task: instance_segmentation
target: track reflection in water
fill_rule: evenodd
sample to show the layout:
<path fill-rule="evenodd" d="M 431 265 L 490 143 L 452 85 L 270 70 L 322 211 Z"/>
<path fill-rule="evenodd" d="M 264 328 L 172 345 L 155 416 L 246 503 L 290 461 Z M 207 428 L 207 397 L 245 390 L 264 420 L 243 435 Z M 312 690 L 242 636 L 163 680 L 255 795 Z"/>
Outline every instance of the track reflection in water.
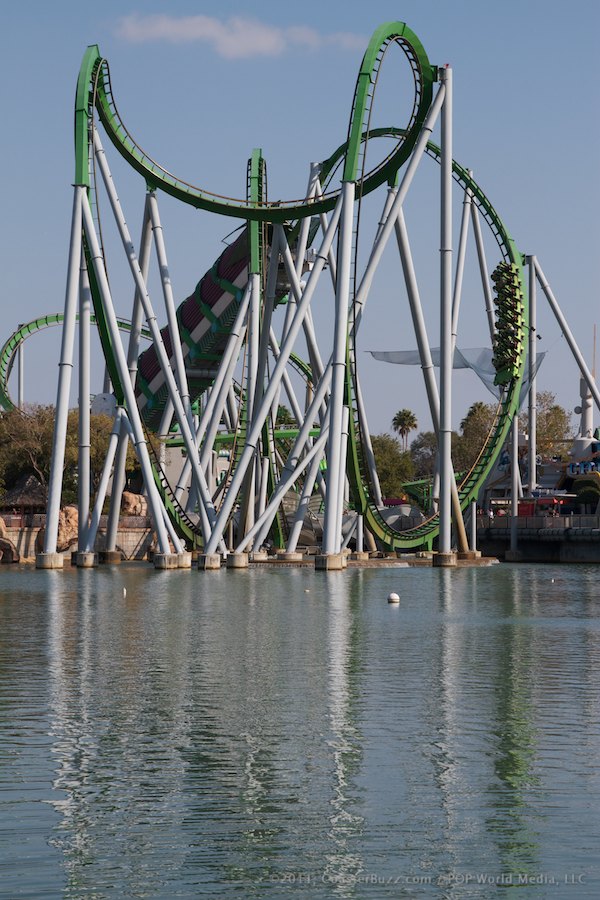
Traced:
<path fill-rule="evenodd" d="M 599 720 L 600 606 L 593 567 L 507 566 L 480 569 L 357 570 L 328 574 L 297 570 L 202 573 L 153 571 L 139 566 L 58 572 L 3 568 L 0 579 L 0 790 L 5 810 L 0 829 L 1 881 L 7 896 L 64 897 L 282 896 L 292 892 L 314 896 L 493 896 L 497 886 L 467 883 L 477 877 L 509 883 L 574 876 L 578 896 L 597 896 L 598 867 L 593 854 L 600 841 Z M 547 883 L 529 883 L 529 895 L 547 897 Z M 401 594 L 399 607 L 385 602 L 391 589 Z"/>

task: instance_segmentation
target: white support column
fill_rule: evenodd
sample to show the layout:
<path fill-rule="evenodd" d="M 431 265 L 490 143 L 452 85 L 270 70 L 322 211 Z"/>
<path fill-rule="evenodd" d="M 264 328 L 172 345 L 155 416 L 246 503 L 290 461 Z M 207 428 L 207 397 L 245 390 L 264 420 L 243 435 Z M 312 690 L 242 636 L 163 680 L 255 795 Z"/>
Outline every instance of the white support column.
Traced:
<path fill-rule="evenodd" d="M 175 373 L 183 407 L 191 426 L 192 420 L 189 391 L 173 293 L 167 258 L 164 236 L 155 192 L 151 191 L 148 195 L 148 203 L 153 234 L 156 248 L 168 324 L 170 334 Z"/>
<path fill-rule="evenodd" d="M 90 253 L 104 308 L 116 363 L 124 392 L 128 413 L 134 436 L 133 441 L 142 470 L 148 496 L 148 501 L 153 518 L 161 553 L 169 553 L 170 549 L 162 515 L 162 503 L 154 481 L 150 459 L 133 387 L 130 380 L 127 362 L 121 342 L 115 314 L 102 256 L 89 207 L 83 203 L 83 221 L 85 233 L 90 247 Z"/>
<path fill-rule="evenodd" d="M 518 415 L 515 414 L 512 425 L 511 440 L 511 514 L 510 537 L 510 551 L 514 560 L 518 551 L 518 504 L 520 493 L 519 449 L 518 440 Z"/>
<path fill-rule="evenodd" d="M 71 377 L 73 364 L 73 353 L 80 274 L 80 263 L 82 252 L 82 207 L 87 202 L 85 186 L 76 185 L 74 189 L 69 256 L 57 393 L 56 416 L 52 449 L 44 551 L 36 560 L 38 567 L 60 566 L 56 552 L 62 487 Z"/>
<path fill-rule="evenodd" d="M 380 508 L 384 507 L 383 500 L 369 428 L 365 405 L 359 380 L 357 375 L 355 385 L 356 393 L 355 397 L 361 426 L 361 431 L 363 442 L 363 448 L 366 464 L 369 471 L 374 502 Z"/>
<path fill-rule="evenodd" d="M 470 504 L 470 547 L 471 551 L 477 551 L 477 501 L 473 499 Z"/>
<path fill-rule="evenodd" d="M 440 70 L 442 81 L 446 89 L 442 112 L 441 163 L 441 219 L 440 254 L 440 340 L 441 355 L 440 366 L 440 427 L 439 436 L 440 458 L 440 512 L 439 553 L 443 557 L 451 554 L 451 528 L 452 524 L 451 503 L 452 490 L 451 479 L 453 478 L 451 457 L 452 371 L 452 71 L 449 66 Z"/>
<path fill-rule="evenodd" d="M 331 282 L 335 292 L 337 273 L 337 260 L 333 248 L 330 248 L 328 255 L 328 260 Z M 326 234 L 329 224 L 326 213 L 321 213 L 319 216 L 322 234 Z M 318 181 L 316 195 L 318 199 L 323 196 L 321 184 Z"/>
<path fill-rule="evenodd" d="M 78 547 L 81 551 L 86 545 L 86 536 L 89 522 L 91 485 L 90 442 L 90 367 L 91 363 L 90 338 L 91 294 L 88 273 L 83 257 L 80 269 L 79 327 L 79 408 L 78 439 L 79 443 L 78 454 Z"/>
<path fill-rule="evenodd" d="M 337 489 L 338 495 L 336 533 L 339 537 L 339 548 L 334 552 L 340 552 L 342 548 L 343 536 L 343 514 L 346 496 L 345 488 L 346 486 L 346 471 L 347 449 L 349 434 L 349 408 L 345 404 L 342 409 L 342 417 L 340 447 L 340 454 L 339 477 Z"/>
<path fill-rule="evenodd" d="M 396 218 L 404 202 L 426 149 L 427 144 L 444 102 L 446 90 L 444 82 L 442 82 L 429 110 L 407 166 L 386 220 L 379 228 L 365 271 L 358 287 L 354 301 L 354 313 L 355 329 L 359 327 L 363 310 L 375 272 L 395 225 Z"/>
<path fill-rule="evenodd" d="M 350 278 L 352 259 L 352 238 L 353 234 L 355 186 L 354 182 L 344 182 L 342 186 L 342 207 L 339 240 L 332 371 L 332 384 L 329 408 L 329 437 L 327 449 L 327 498 L 325 508 L 323 543 L 323 555 L 340 553 L 341 537 L 338 526 L 340 521 L 340 505 L 344 502 L 339 490 L 340 484 L 344 389 L 344 382 L 346 370 L 346 355 L 348 335 L 348 317 L 350 294 Z"/>
<path fill-rule="evenodd" d="M 529 423 L 528 446 L 528 489 L 530 496 L 537 486 L 537 384 L 536 380 L 537 358 L 537 309 L 535 256 L 528 256 L 527 260 L 529 268 L 529 358 L 528 362 L 529 368 L 528 419 Z"/>
<path fill-rule="evenodd" d="M 435 371 L 420 296 L 405 220 L 401 209 L 396 220 L 396 236 L 401 259 L 415 336 L 434 430 L 437 434 L 439 430 L 440 405 L 438 388 L 435 376 Z"/>
<path fill-rule="evenodd" d="M 266 507 L 268 483 L 269 465 L 269 458 L 263 455 L 260 470 L 261 475 L 260 480 L 260 487 L 256 512 L 256 516 L 260 517 L 263 513 Z"/>
<path fill-rule="evenodd" d="M 470 213 L 472 202 L 472 193 L 470 189 L 467 189 L 464 195 L 460 234 L 458 245 L 452 309 L 452 350 L 455 351 L 458 329 L 458 323 L 462 294 L 462 289 L 469 224 Z M 469 171 L 469 175 L 473 174 Z"/>
<path fill-rule="evenodd" d="M 126 430 L 122 427 L 119 439 L 114 470 L 106 538 L 106 549 L 108 553 L 115 553 L 122 497 L 125 485 L 125 477 L 126 462 L 129 440 Z M 137 364 L 143 319 L 143 309 L 139 292 L 136 287 L 134 295 L 131 329 L 129 339 L 127 359 L 130 384 L 135 385 L 137 374 Z M 149 213 L 148 198 L 146 197 L 141 229 L 139 263 L 143 278 L 147 280 L 152 242 L 152 231 Z"/>
<path fill-rule="evenodd" d="M 232 377 L 247 330 L 247 326 L 240 321 L 238 326 L 234 325 L 228 346 L 204 412 L 201 417 L 198 430 L 198 438 L 201 443 L 200 463 L 202 467 L 207 466 L 224 409 L 228 403 L 230 395 Z M 250 291 L 246 296 L 246 303 L 242 303 L 238 316 L 243 309 L 247 311 L 250 298 Z"/>
<path fill-rule="evenodd" d="M 495 321 L 493 296 L 489 277 L 486 257 L 478 210 L 476 204 L 471 204 L 471 214 L 479 264 L 482 287 L 484 293 L 486 312 L 488 320 L 490 340 L 493 341 L 495 334 Z"/>
<path fill-rule="evenodd" d="M 335 234 L 341 208 L 339 200 L 330 222 L 329 228 L 320 248 L 315 265 L 308 279 L 297 314 L 281 347 L 281 353 L 265 391 L 260 410 L 255 417 L 255 423 L 247 437 L 247 442 L 227 494 L 222 505 L 210 539 L 206 547 L 206 554 L 214 553 L 221 538 L 234 505 L 240 488 L 260 435 L 261 423 L 268 412 L 280 383 L 283 370 L 287 365 L 295 341 L 302 324 L 302 318 L 311 301 Z"/>
<path fill-rule="evenodd" d="M 116 453 L 124 414 L 122 409 L 118 409 L 115 417 L 102 472 L 95 502 L 86 536 L 85 545 L 79 544 L 79 550 L 89 553 L 93 552 L 103 506 Z M 125 441 L 128 442 L 128 433 L 123 429 Z M 115 546 L 107 549 L 114 550 Z"/>
<path fill-rule="evenodd" d="M 196 444 L 203 446 L 200 456 L 200 465 L 204 468 L 208 465 L 216 434 L 228 400 L 233 374 L 246 333 L 245 321 L 250 299 L 250 287 L 248 284 L 243 295 L 214 381 L 207 401 L 201 414 L 195 433 Z M 191 469 L 191 461 L 187 456 L 174 494 L 179 501 L 188 485 Z"/>
<path fill-rule="evenodd" d="M 293 258 L 285 237 L 282 232 L 281 243 L 281 252 L 285 270 L 290 283 L 291 292 L 294 302 L 289 304 L 286 313 L 286 319 L 282 334 L 285 336 L 301 300 L 303 289 L 303 284 L 300 280 L 297 270 L 297 262 L 294 266 Z M 314 377 L 321 377 L 323 366 L 309 308 L 303 318 L 303 327 Z"/>
<path fill-rule="evenodd" d="M 409 303 L 429 405 L 434 431 L 439 437 L 440 417 L 440 401 L 431 352 L 425 323 L 417 280 L 403 211 L 400 210 L 396 223 L 396 235 L 400 253 Z M 468 551 L 468 544 L 457 487 L 452 468 L 450 480 L 452 506 L 459 550 L 463 552 Z M 455 281 L 452 322 L 451 358 L 454 352 L 455 322 L 457 290 L 457 281 Z M 436 487 L 439 494 L 439 464 L 434 479 L 434 494 Z"/>
<path fill-rule="evenodd" d="M 200 512 L 203 533 L 206 537 L 210 532 L 216 517 L 213 503 L 208 491 L 206 480 L 198 461 L 195 441 L 168 358 L 162 337 L 140 268 L 135 251 L 100 140 L 97 130 L 94 135 L 96 158 L 106 189 L 134 282 L 138 290 L 146 318 L 148 328 L 151 333 L 160 366 L 170 397 L 173 401 L 175 413 L 186 448 L 191 461 L 193 477 L 201 499 Z"/>
<path fill-rule="evenodd" d="M 267 519 L 263 515 L 262 519 L 266 524 L 260 526 L 260 530 L 256 531 L 259 523 L 255 527 L 257 547 L 265 541 L 279 503 L 285 491 L 296 479 L 308 463 L 307 457 L 302 457 L 303 452 L 313 460 L 316 444 L 322 449 L 325 443 L 328 427 L 326 422 L 322 427 L 321 433 L 312 446 L 310 437 L 311 423 L 313 422 L 323 398 L 329 387 L 331 376 L 331 359 L 325 367 L 325 373 L 315 387 L 314 396 L 308 409 L 303 423 L 294 442 L 284 466 L 274 493 L 269 502 L 267 510 L 271 510 L 271 517 Z M 317 466 L 317 480 L 320 473 Z"/>
<path fill-rule="evenodd" d="M 362 514 L 357 514 L 356 539 L 356 550 L 359 554 L 364 552 L 364 523 Z"/>
<path fill-rule="evenodd" d="M 538 281 L 542 289 L 557 320 L 580 370 L 581 374 L 585 380 L 596 404 L 597 409 L 600 411 L 600 394 L 594 378 L 589 370 L 582 354 L 554 295 L 550 288 L 549 284 L 536 258 L 532 257 L 534 263 Z"/>
<path fill-rule="evenodd" d="M 287 544 L 287 552 L 295 552 L 304 522 L 306 516 L 309 508 L 309 503 L 314 487 L 321 462 L 321 458 L 318 453 L 313 459 L 306 475 L 300 501 L 296 513 L 293 525 L 291 529 Z"/>
<path fill-rule="evenodd" d="M 329 431 L 325 430 L 315 442 L 313 446 L 293 470 L 284 470 L 284 471 L 275 491 L 270 499 L 264 512 L 257 520 L 252 528 L 243 538 L 235 552 L 242 552 L 253 540 L 258 548 L 264 541 L 279 506 L 284 495 L 300 476 L 305 469 L 309 466 L 316 456 L 322 455 Z"/>

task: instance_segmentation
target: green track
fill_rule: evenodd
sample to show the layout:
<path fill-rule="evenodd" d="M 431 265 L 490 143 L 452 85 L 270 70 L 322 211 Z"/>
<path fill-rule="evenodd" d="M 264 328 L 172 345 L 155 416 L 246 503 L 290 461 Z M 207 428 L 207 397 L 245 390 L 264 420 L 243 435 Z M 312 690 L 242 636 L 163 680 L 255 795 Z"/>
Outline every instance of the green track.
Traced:
<path fill-rule="evenodd" d="M 380 26 L 372 36 L 364 56 L 357 79 L 346 141 L 321 165 L 325 193 L 322 199 L 308 203 L 301 200 L 269 202 L 259 184 L 263 169 L 261 157 L 253 157 L 247 197 L 240 200 L 221 196 L 193 185 L 175 176 L 145 153 L 129 133 L 118 111 L 113 95 L 108 62 L 101 55 L 97 44 L 87 48 L 81 67 L 77 87 L 75 111 L 75 183 L 91 189 L 93 178 L 91 159 L 92 127 L 96 113 L 114 146 L 132 168 L 142 175 L 149 188 L 161 190 L 189 205 L 244 220 L 250 225 L 251 243 L 250 272 L 262 267 L 264 230 L 258 223 L 285 223 L 292 229 L 304 218 L 334 209 L 340 190 L 330 190 L 334 172 L 343 165 L 342 181 L 357 181 L 361 198 L 382 184 L 395 182 L 399 170 L 410 156 L 432 101 L 434 83 L 437 79 L 437 67 L 432 66 L 419 39 L 403 22 L 391 22 Z M 373 503 L 363 460 L 361 426 L 356 410 L 354 384 L 356 374 L 353 362 L 354 348 L 349 346 L 347 386 L 347 402 L 352 410 L 348 462 L 348 472 L 356 506 L 364 515 L 368 527 L 386 546 L 401 549 L 431 547 L 438 532 L 438 521 L 435 517 L 412 531 L 396 532 L 387 525 Z M 387 50 L 397 44 L 408 59 L 414 77 L 414 103 L 408 124 L 403 128 L 370 130 L 370 114 L 379 72 Z M 511 380 L 506 383 L 494 426 L 476 464 L 458 486 L 463 509 L 476 496 L 508 436 L 512 417 L 517 407 L 525 360 L 524 350 L 520 354 Z M 527 296 L 522 268 L 522 257 L 492 205 L 464 168 L 454 163 L 452 173 L 463 189 L 468 189 L 495 235 L 503 262 L 515 264 L 527 312 Z M 382 134 L 395 139 L 393 149 L 381 162 L 367 172 L 363 171 L 367 141 Z M 104 353 L 109 371 L 114 375 L 114 354 L 104 320 L 99 294 L 92 283 L 92 298 Z M 15 347 L 11 351 L 6 344 L 0 356 L 0 402 L 7 400 L 6 381 L 10 368 L 9 358 Z M 430 143 L 427 152 L 437 160 L 440 150 Z M 117 394 L 121 393 L 118 379 L 114 382 Z"/>

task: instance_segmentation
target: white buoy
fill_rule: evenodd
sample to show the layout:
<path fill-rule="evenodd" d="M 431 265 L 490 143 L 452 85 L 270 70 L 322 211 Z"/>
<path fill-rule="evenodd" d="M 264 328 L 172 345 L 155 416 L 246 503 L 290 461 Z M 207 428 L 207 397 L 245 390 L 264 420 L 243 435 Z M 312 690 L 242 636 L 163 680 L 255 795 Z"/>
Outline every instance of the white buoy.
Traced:
<path fill-rule="evenodd" d="M 123 587 L 123 597 L 126 597 L 127 593 L 127 591 L 125 587 Z"/>
<path fill-rule="evenodd" d="M 388 596 L 388 603 L 398 603 L 400 602 L 400 598 L 398 594 L 394 592 L 391 592 Z"/>
<path fill-rule="evenodd" d="M 310 589 L 304 589 L 305 594 L 306 593 L 309 593 L 310 591 Z"/>

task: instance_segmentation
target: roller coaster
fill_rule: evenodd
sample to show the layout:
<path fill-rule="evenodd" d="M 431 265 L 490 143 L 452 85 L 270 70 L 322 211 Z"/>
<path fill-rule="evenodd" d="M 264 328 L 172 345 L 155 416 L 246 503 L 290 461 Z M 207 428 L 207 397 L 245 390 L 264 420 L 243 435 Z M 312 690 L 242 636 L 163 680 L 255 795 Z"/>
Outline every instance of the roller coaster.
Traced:
<path fill-rule="evenodd" d="M 108 63 L 95 44 L 86 50 L 77 82 L 75 109 L 75 171 L 69 259 L 64 311 L 20 327 L 0 351 L 0 402 L 10 407 L 8 379 L 16 352 L 27 336 L 49 325 L 63 324 L 55 432 L 42 568 L 58 565 L 56 552 L 69 395 L 76 329 L 79 333 L 79 397 L 90 396 L 89 324 L 96 325 L 114 400 L 114 425 L 99 491 L 92 509 L 89 493 L 89 409 L 86 402 L 80 408 L 80 552 L 91 553 L 112 476 L 106 547 L 114 551 L 128 442 L 137 454 L 157 537 L 159 566 L 169 567 L 197 547 L 208 559 L 225 552 L 257 551 L 267 544 L 294 552 L 308 509 L 317 505 L 323 510 L 322 556 L 335 568 L 344 546 L 343 514 L 350 508 L 378 546 L 398 550 L 438 549 L 442 557 L 452 549 L 452 527 L 460 550 L 468 550 L 462 514 L 479 491 L 507 439 L 518 404 L 527 348 L 528 296 L 521 255 L 496 210 L 473 176 L 452 157 L 452 69 L 432 65 L 418 37 L 402 22 L 390 22 L 374 31 L 358 72 L 345 141 L 320 164 L 311 164 L 304 198 L 272 201 L 268 196 L 266 161 L 257 149 L 248 161 L 245 198 L 224 197 L 181 179 L 153 160 L 131 136 L 117 108 Z M 400 261 L 397 294 L 406 293 L 439 450 L 437 503 L 419 525 L 402 530 L 389 523 L 380 490 L 359 373 L 358 340 L 372 285 L 384 252 L 395 237 Z M 493 426 L 471 470 L 455 478 L 450 451 L 452 373 L 469 227 L 475 238 L 486 340 L 492 344 L 500 398 Z M 239 232 L 188 297 L 175 305 L 158 202 L 162 192 L 189 206 L 239 220 Z M 437 380 L 403 208 L 421 163 L 439 172 L 439 304 L 440 374 Z M 390 53 L 399 54 L 412 82 L 412 104 L 406 121 L 374 128 L 372 116 L 384 63 Z M 100 216 L 100 195 L 107 200 L 133 281 L 133 309 L 127 321 L 116 314 L 103 238 L 107 225 Z M 102 141 L 104 135 L 145 186 L 142 235 L 138 249 L 131 238 Z M 177 485 L 169 485 L 152 433 L 163 443 L 178 441 L 186 457 Z M 167 322 L 161 329 L 147 284 L 153 245 L 160 273 Z M 334 317 L 330 335 L 315 326 L 315 311 L 324 292 L 332 298 Z M 365 252 L 361 214 L 368 195 L 381 211 Z M 229 467 L 217 486 L 211 475 L 217 444 L 229 446 Z M 276 413 L 285 396 L 296 420 L 286 436 L 278 427 Z M 462 217 L 457 251 L 453 247 L 453 210 L 461 203 Z M 493 272 L 487 264 L 486 243 L 494 250 Z M 295 512 L 289 513 L 289 495 L 295 496 Z M 442 139 L 431 140 L 439 122 Z M 142 352 L 141 336 L 151 341 Z"/>

